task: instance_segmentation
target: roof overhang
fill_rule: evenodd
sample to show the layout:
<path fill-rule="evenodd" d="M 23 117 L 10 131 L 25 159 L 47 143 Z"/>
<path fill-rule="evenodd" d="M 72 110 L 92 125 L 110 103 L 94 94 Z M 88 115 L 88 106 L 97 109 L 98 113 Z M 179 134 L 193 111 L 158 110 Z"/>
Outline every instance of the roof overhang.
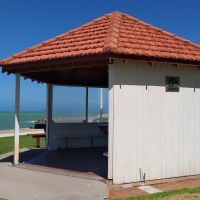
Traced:
<path fill-rule="evenodd" d="M 2 65 L 2 73 L 15 74 L 19 74 L 26 79 L 30 79 L 39 83 L 44 83 L 56 85 L 82 86 L 95 87 L 108 87 L 108 64 L 112 62 L 106 55 L 94 55 L 92 56 L 88 56 L 72 58 L 64 58 L 53 60 L 48 60 L 37 62 L 33 62 L 23 63 L 12 65 Z"/>
<path fill-rule="evenodd" d="M 3 60 L 0 64 L 3 68 L 3 72 L 12 73 L 18 73 L 22 76 L 37 81 L 51 84 L 108 87 L 108 65 L 114 60 L 121 60 L 126 62 L 131 61 L 142 61 L 151 63 L 155 62 L 175 64 L 180 66 L 185 65 L 189 67 L 194 66 L 200 66 L 200 45 L 191 42 L 159 28 L 153 26 L 126 14 L 118 12 L 114 12 L 96 19 L 88 23 L 38 44 L 32 47 L 11 56 Z"/>
<path fill-rule="evenodd" d="M 195 62 L 184 60 L 167 59 L 152 57 L 140 56 L 126 55 L 118 54 L 109 53 L 105 54 L 77 57 L 65 58 L 35 62 L 22 63 L 13 65 L 7 65 L 1 64 L 3 73 L 6 72 L 9 74 L 13 73 L 15 74 L 19 74 L 26 79 L 30 79 L 34 81 L 56 85 L 84 86 L 93 87 L 108 87 L 108 65 L 113 63 L 115 59 L 116 60 L 120 60 L 125 62 L 130 61 L 136 61 L 153 62 L 166 63 L 180 65 L 195 66 L 200 67 L 200 62 Z"/>

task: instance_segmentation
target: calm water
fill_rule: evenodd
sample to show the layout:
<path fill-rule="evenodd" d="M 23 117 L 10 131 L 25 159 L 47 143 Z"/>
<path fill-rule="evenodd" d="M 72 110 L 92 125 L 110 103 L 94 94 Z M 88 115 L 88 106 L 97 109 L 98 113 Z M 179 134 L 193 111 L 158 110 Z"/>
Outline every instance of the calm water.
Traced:
<path fill-rule="evenodd" d="M 20 115 L 20 127 L 22 128 L 26 128 L 32 126 L 33 126 L 33 122 L 38 119 L 44 119 L 45 116 L 43 112 L 22 112 Z M 10 112 L 0 112 L 0 130 L 9 129 L 13 129 L 14 127 L 14 113 Z"/>
<path fill-rule="evenodd" d="M 20 115 L 20 128 L 27 128 L 33 126 L 35 121 L 39 119 L 43 119 L 45 118 L 45 114 L 42 112 L 21 112 Z M 53 120 L 56 122 L 83 122 L 85 119 L 85 115 L 82 113 L 54 113 L 53 116 Z M 13 129 L 14 129 L 14 113 L 12 112 L 0 112 L 0 130 Z M 99 114 L 97 113 L 89 113 L 89 117 L 88 121 L 91 122 L 95 122 L 99 120 Z M 104 120 L 107 121 L 107 114 L 104 114 Z"/>

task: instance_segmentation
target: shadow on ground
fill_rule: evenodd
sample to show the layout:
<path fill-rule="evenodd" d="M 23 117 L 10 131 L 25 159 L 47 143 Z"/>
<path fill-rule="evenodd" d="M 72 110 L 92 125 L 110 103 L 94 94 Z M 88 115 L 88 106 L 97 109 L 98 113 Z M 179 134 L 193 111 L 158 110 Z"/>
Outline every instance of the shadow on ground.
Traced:
<path fill-rule="evenodd" d="M 53 168 L 73 171 L 77 172 L 92 173 L 104 178 L 107 178 L 107 172 L 108 158 L 104 156 L 103 157 L 103 153 L 107 151 L 107 148 L 84 148 L 82 149 L 72 149 L 65 151 L 66 150 L 52 151 L 48 151 L 44 149 L 31 149 L 20 153 L 20 163 L 24 163 L 31 164 L 39 166 L 51 167 Z M 0 157 L 0 162 L 13 162 L 13 155 L 9 155 L 1 159 Z"/>
<path fill-rule="evenodd" d="M 46 151 L 39 155 L 28 161 L 29 164 L 31 164 L 48 167 L 52 167 L 54 168 L 68 170 L 82 172 L 90 172 L 102 177 L 105 178 L 107 177 L 107 172 L 108 158 L 104 156 L 103 157 L 103 153 L 108 150 L 105 148 L 96 148 L 88 149 L 90 148 L 85 148 L 83 149 L 71 149 L 67 151 L 62 150 L 58 151 Z"/>
<path fill-rule="evenodd" d="M 29 149 L 29 150 L 21 152 L 20 153 L 19 160 L 20 158 L 20 163 L 26 162 L 31 159 L 32 159 L 37 156 L 38 156 L 46 151 L 45 149 Z M 0 157 L 0 162 L 11 162 L 12 164 L 13 160 L 13 155 L 9 155 L 8 153 L 8 156 L 4 156 L 6 157 L 1 159 Z"/>

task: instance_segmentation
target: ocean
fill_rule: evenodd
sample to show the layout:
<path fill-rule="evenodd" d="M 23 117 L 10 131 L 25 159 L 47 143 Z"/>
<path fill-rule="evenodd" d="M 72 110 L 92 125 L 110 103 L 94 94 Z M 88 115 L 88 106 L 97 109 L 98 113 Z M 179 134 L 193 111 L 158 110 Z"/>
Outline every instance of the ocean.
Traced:
<path fill-rule="evenodd" d="M 20 115 L 20 128 L 27 128 L 33 126 L 35 121 L 39 119 L 45 119 L 45 113 L 43 112 L 21 112 Z M 80 113 L 54 113 L 53 116 L 54 121 L 57 122 L 82 122 L 86 119 L 85 118 L 84 114 Z M 14 129 L 14 113 L 12 112 L 0 112 L 0 130 L 3 130 Z M 89 113 L 89 117 L 88 121 L 91 122 L 97 122 L 99 119 L 99 113 L 95 112 L 97 113 Z M 108 120 L 108 116 L 107 113 L 104 113 L 103 116 L 103 121 L 107 121 Z"/>
<path fill-rule="evenodd" d="M 34 125 L 34 121 L 38 119 L 43 119 L 45 118 L 45 114 L 42 112 L 21 112 L 20 115 L 20 128 L 26 128 L 30 127 Z M 14 129 L 14 113 L 12 112 L 0 112 L 0 130 Z"/>

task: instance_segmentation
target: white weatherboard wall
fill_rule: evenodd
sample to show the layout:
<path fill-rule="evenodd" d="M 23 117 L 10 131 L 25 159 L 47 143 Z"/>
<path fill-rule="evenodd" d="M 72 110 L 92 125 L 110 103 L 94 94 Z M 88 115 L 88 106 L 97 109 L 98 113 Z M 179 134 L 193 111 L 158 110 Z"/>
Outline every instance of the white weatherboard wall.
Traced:
<path fill-rule="evenodd" d="M 111 130 L 109 138 L 110 151 L 109 160 L 109 170 L 110 177 L 113 177 L 113 182 L 117 184 L 140 181 L 140 172 L 146 173 L 146 180 L 151 180 L 175 177 L 200 174 L 200 71 L 197 67 L 187 66 L 178 66 L 167 64 L 153 64 L 152 67 L 149 63 L 141 62 L 136 62 L 128 63 L 116 62 L 109 66 L 109 78 L 110 100 L 111 111 L 110 116 L 109 130 Z M 180 76 L 180 92 L 165 92 L 165 76 Z"/>

